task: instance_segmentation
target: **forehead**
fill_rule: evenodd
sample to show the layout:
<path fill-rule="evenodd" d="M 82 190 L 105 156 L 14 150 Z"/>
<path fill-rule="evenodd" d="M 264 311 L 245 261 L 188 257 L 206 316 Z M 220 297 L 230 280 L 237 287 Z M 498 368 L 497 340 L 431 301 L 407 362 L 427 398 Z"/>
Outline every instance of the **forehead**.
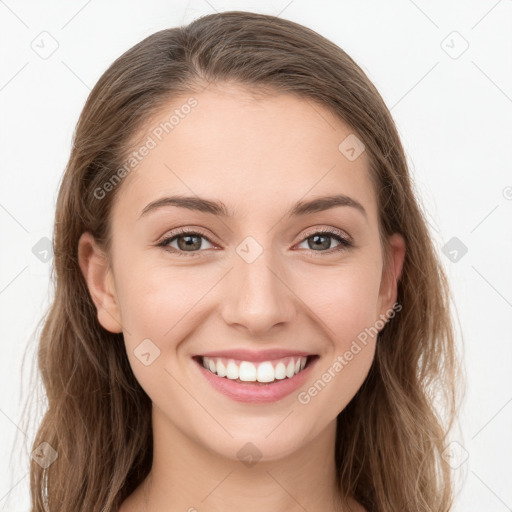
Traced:
<path fill-rule="evenodd" d="M 292 94 L 263 94 L 235 85 L 211 85 L 202 92 L 175 98 L 145 124 L 138 134 L 138 141 L 132 149 L 140 154 L 143 145 L 149 148 L 125 177 L 117 196 L 113 214 L 122 213 L 135 219 L 149 202 L 167 195 L 183 194 L 219 199 L 240 216 L 249 215 L 259 210 L 276 214 L 299 200 L 306 200 L 313 197 L 341 193 L 354 198 L 363 204 L 370 218 L 376 219 L 375 197 L 369 174 L 367 153 L 363 151 L 355 160 L 348 158 L 342 149 L 354 139 L 354 130 L 321 104 Z"/>

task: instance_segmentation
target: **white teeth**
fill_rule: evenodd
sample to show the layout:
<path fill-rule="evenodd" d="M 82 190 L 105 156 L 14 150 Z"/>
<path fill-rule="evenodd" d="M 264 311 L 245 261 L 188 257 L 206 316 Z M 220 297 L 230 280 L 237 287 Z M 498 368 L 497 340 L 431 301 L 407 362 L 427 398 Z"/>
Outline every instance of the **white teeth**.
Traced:
<path fill-rule="evenodd" d="M 257 375 L 256 367 L 253 363 L 245 361 L 241 361 L 239 368 L 239 379 L 242 381 L 256 381 Z"/>
<path fill-rule="evenodd" d="M 258 366 L 257 373 L 257 380 L 260 382 L 271 382 L 275 380 L 275 372 L 273 367 L 270 362 L 263 362 Z"/>
<path fill-rule="evenodd" d="M 280 380 L 286 378 L 286 369 L 285 365 L 281 362 L 280 362 L 276 365 L 275 370 L 275 378 Z"/>
<path fill-rule="evenodd" d="M 218 360 L 216 366 L 216 372 L 219 377 L 225 377 L 227 373 L 226 368 L 222 361 L 220 360 Z"/>
<path fill-rule="evenodd" d="M 227 367 L 226 376 L 229 379 L 234 380 L 238 379 L 239 375 L 239 368 L 231 359 L 228 363 Z"/>
<path fill-rule="evenodd" d="M 235 380 L 239 379 L 246 382 L 256 382 L 267 383 L 292 377 L 304 369 L 307 361 L 307 357 L 287 357 L 275 362 L 267 361 L 259 363 L 254 363 L 247 361 L 240 361 L 238 365 L 233 359 L 226 360 L 221 358 L 203 357 L 202 362 L 203 366 L 220 377 L 225 377 L 231 380 Z"/>

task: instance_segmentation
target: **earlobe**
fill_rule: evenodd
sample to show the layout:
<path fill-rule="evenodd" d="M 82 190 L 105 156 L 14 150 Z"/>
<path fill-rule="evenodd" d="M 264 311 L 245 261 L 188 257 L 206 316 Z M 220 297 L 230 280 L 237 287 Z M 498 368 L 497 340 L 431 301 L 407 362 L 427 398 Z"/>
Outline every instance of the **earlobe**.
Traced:
<path fill-rule="evenodd" d="M 86 282 L 89 292 L 96 307 L 98 320 L 101 325 L 107 330 L 114 333 L 118 333 L 122 332 L 121 318 L 112 273 L 109 267 L 107 257 L 103 250 L 99 247 L 91 233 L 85 231 L 79 239 L 78 248 L 78 255 L 80 268 Z"/>
<path fill-rule="evenodd" d="M 402 274 L 403 265 L 405 258 L 406 248 L 405 241 L 402 235 L 398 233 L 394 233 L 389 239 L 388 257 L 387 268 L 383 269 L 381 284 L 379 295 L 380 314 L 386 315 L 386 311 L 390 310 L 396 302 L 398 293 L 398 282 Z"/>

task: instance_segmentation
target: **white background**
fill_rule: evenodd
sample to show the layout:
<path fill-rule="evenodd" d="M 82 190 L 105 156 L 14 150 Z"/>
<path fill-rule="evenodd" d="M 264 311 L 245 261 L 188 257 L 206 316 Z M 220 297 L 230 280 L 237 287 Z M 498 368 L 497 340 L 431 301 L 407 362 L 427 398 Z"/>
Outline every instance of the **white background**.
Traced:
<path fill-rule="evenodd" d="M 512 336 L 512 153 L 512 0 L 429 2 L 425 0 L 308 2 L 301 0 L 267 2 L 177 1 L 147 0 L 143 2 L 83 0 L 42 2 L 0 1 L 0 58 L 1 158 L 0 215 L 1 237 L 0 266 L 0 382 L 0 511 L 28 511 L 28 460 L 32 431 L 22 428 L 21 401 L 32 392 L 30 376 L 34 374 L 35 351 L 34 330 L 49 301 L 49 274 L 52 261 L 43 264 L 31 250 L 42 237 L 51 238 L 58 185 L 68 159 L 73 129 L 90 90 L 112 61 L 134 44 L 158 30 L 190 22 L 199 15 L 228 10 L 248 10 L 277 15 L 308 26 L 335 42 L 351 55 L 377 86 L 396 120 L 408 156 L 415 185 L 428 215 L 430 228 L 450 279 L 460 327 L 458 343 L 464 354 L 468 387 L 458 429 L 454 434 L 454 456 L 461 464 L 453 473 L 461 485 L 455 511 L 502 512 L 512 509 Z M 454 263 L 441 250 L 455 236 L 467 247 L 467 252 Z M 58 44 L 55 53 L 43 60 L 34 49 L 44 36 L 46 49 Z M 21 441 L 13 448 L 16 432 Z M 26 367 L 20 367 L 26 350 Z"/>

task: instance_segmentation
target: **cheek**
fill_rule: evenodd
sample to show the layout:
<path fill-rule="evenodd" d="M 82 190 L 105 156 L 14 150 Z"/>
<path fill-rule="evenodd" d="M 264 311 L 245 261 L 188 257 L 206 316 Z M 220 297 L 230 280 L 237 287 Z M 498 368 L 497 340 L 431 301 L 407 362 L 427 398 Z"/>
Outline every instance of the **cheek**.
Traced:
<path fill-rule="evenodd" d="M 315 269 L 294 278 L 298 295 L 314 315 L 315 320 L 323 327 L 325 336 L 332 340 L 336 352 L 347 350 L 346 346 L 362 332 L 373 325 L 377 319 L 378 295 L 380 284 L 380 270 L 376 261 L 358 258 L 357 262 L 348 260 L 337 267 Z"/>
<path fill-rule="evenodd" d="M 183 315 L 187 304 L 195 296 L 197 287 L 197 272 L 192 268 L 173 264 L 171 259 L 167 259 L 164 250 L 160 248 L 139 249 L 135 251 L 123 246 L 123 241 L 119 241 L 114 254 L 116 273 L 116 288 L 123 318 L 126 324 L 127 329 L 130 330 L 130 325 L 137 326 L 139 331 L 143 330 L 154 331 L 163 329 L 160 335 L 164 334 L 172 325 L 176 319 Z"/>
<path fill-rule="evenodd" d="M 212 287 L 212 275 L 201 271 L 199 267 L 173 266 L 163 263 L 154 264 L 141 260 L 138 265 L 135 260 L 130 261 L 126 259 L 118 265 L 118 282 L 117 289 L 122 318 L 125 341 L 128 352 L 133 352 L 143 340 L 149 339 L 158 347 L 161 355 L 172 358 L 172 350 L 181 339 L 186 337 L 191 321 L 196 324 L 202 320 L 202 301 Z"/>
<path fill-rule="evenodd" d="M 340 267 L 337 272 L 317 273 L 314 286 L 304 287 L 301 293 L 315 317 L 317 324 L 322 326 L 324 334 L 329 343 L 323 364 L 317 367 L 308 387 L 302 388 L 296 398 L 304 409 L 304 414 L 315 417 L 318 428 L 336 417 L 350 402 L 365 380 L 374 358 L 376 340 L 378 332 L 376 328 L 378 291 L 380 286 L 378 267 L 370 263 Z"/>
<path fill-rule="evenodd" d="M 168 398 L 169 387 L 173 387 L 176 383 L 172 377 L 175 373 L 176 365 L 176 351 L 179 344 L 190 333 L 190 320 L 197 322 L 201 311 L 198 302 L 209 290 L 205 282 L 199 283 L 190 270 L 181 272 L 162 268 L 158 269 L 147 267 L 131 267 L 124 286 L 120 287 L 120 300 L 123 322 L 123 332 L 127 354 L 134 374 L 138 382 L 155 403 L 165 403 Z"/>

